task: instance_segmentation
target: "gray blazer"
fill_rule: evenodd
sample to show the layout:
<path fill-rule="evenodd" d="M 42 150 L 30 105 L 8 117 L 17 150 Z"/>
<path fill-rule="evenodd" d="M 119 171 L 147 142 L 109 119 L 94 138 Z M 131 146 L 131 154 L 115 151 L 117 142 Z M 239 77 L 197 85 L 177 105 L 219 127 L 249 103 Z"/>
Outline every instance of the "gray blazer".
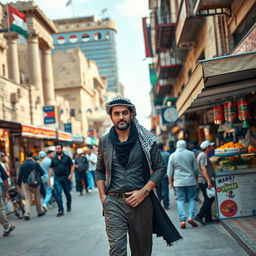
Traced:
<path fill-rule="evenodd" d="M 96 180 L 103 180 L 105 181 L 106 191 L 109 189 L 111 182 L 112 156 L 113 156 L 113 146 L 109 139 L 109 134 L 107 134 L 99 139 L 98 152 L 97 160 L 96 173 Z M 152 174 L 150 180 L 156 183 L 159 183 L 163 178 L 166 172 L 166 168 L 162 157 L 156 143 L 154 143 L 150 151 L 152 163 L 152 169 L 153 167 Z"/>

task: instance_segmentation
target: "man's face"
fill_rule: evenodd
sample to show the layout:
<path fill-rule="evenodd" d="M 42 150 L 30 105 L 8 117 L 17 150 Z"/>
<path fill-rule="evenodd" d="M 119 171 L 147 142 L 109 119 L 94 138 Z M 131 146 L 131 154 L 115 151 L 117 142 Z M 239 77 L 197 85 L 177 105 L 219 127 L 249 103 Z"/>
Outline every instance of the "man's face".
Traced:
<path fill-rule="evenodd" d="M 62 155 L 62 147 L 59 145 L 58 144 L 55 148 L 56 154 L 60 155 L 61 153 Z"/>
<path fill-rule="evenodd" d="M 112 109 L 111 115 L 110 116 L 111 120 L 113 123 L 116 129 L 121 130 L 125 130 L 130 126 L 132 117 L 132 113 L 130 111 L 128 107 L 124 106 L 114 106 Z"/>

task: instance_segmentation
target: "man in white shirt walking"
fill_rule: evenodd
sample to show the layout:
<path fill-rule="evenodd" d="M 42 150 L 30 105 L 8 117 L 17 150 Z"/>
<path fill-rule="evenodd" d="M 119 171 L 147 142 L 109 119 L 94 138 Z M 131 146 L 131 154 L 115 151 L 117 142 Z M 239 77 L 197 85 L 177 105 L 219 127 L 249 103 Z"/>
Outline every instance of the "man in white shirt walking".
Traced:
<path fill-rule="evenodd" d="M 88 187 L 89 191 L 91 191 L 96 187 L 95 170 L 96 170 L 97 156 L 93 151 L 93 147 L 91 144 L 89 147 L 88 154 L 86 156 L 89 164 L 88 179 Z"/>

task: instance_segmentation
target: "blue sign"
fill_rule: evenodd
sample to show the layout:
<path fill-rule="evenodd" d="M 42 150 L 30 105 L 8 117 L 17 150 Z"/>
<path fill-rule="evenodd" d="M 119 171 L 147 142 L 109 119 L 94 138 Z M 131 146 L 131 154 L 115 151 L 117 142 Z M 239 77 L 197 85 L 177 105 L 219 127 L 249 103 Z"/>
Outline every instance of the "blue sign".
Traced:
<path fill-rule="evenodd" d="M 177 111 L 175 107 L 165 107 L 167 108 L 162 108 L 161 111 L 161 115 L 162 125 L 171 124 L 172 124 L 178 120 L 178 115 Z"/>
<path fill-rule="evenodd" d="M 72 124 L 70 123 L 65 123 L 64 126 L 64 131 L 67 132 L 72 133 Z"/>
<path fill-rule="evenodd" d="M 44 124 L 54 124 L 56 123 L 55 114 L 55 107 L 53 106 L 43 106 L 44 118 Z"/>

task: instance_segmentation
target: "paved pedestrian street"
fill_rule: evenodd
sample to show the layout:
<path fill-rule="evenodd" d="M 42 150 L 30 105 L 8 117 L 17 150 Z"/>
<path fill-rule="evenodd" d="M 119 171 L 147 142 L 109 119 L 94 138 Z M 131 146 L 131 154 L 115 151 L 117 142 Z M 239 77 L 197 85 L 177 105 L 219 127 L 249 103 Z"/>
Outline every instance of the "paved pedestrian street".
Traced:
<path fill-rule="evenodd" d="M 8 237 L 0 237 L 0 255 L 3 256 L 108 256 L 108 245 L 107 238 L 105 233 L 104 220 L 101 214 L 101 206 L 99 201 L 97 192 L 93 192 L 87 195 L 80 196 L 73 192 L 73 198 L 72 211 L 59 218 L 56 218 L 57 208 L 50 209 L 46 216 L 38 218 L 35 213 L 34 208 L 31 220 L 27 222 L 18 219 L 14 216 L 9 216 L 10 223 L 16 225 L 14 232 Z M 153 256 L 199 256 L 203 255 L 212 256 L 222 256 L 226 255 L 239 256 L 245 256 L 247 254 L 220 224 L 212 224 L 195 228 L 189 227 L 185 230 L 180 230 L 184 239 L 172 247 L 167 247 L 162 238 L 154 238 Z M 176 203 L 172 198 L 170 210 L 167 211 L 177 228 L 179 223 L 177 218 Z"/>

